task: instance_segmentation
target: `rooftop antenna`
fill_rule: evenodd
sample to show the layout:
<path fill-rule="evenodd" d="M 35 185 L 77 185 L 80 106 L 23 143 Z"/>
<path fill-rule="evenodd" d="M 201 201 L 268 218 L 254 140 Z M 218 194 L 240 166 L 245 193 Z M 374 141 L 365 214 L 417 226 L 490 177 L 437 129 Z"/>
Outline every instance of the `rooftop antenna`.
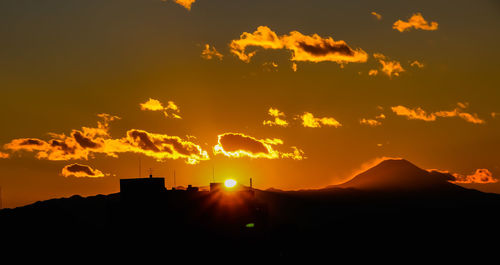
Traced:
<path fill-rule="evenodd" d="M 151 168 L 149 168 L 149 174 L 150 172 L 149 177 L 150 178 L 152 178 L 153 174 L 153 169 Z"/>
<path fill-rule="evenodd" d="M 250 188 L 252 191 L 253 187 L 252 182 L 252 178 L 250 178 Z"/>
<path fill-rule="evenodd" d="M 213 175 L 213 183 L 215 183 L 215 170 L 213 165 L 213 173 L 212 171 Z"/>
<path fill-rule="evenodd" d="M 176 175 L 175 168 L 173 173 L 174 175 L 174 189 L 176 186 Z"/>

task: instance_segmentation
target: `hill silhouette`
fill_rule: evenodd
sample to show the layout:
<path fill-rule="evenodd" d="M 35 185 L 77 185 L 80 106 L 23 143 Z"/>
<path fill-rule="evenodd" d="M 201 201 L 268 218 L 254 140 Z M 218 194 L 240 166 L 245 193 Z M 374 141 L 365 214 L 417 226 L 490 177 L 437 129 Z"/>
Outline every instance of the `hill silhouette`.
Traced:
<path fill-rule="evenodd" d="M 438 255 L 457 250 L 455 246 L 468 244 L 469 251 L 488 252 L 489 246 L 483 244 L 488 238 L 500 236 L 499 231 L 490 225 L 500 222 L 500 195 L 485 193 L 460 187 L 448 181 L 453 180 L 452 175 L 424 170 L 405 160 L 387 160 L 341 184 L 318 190 L 287 191 L 277 190 L 255 190 L 255 197 L 228 196 L 213 194 L 209 192 L 166 191 L 158 196 L 123 200 L 119 194 L 102 195 L 85 198 L 78 196 L 62 199 L 55 199 L 13 209 L 0 210 L 0 227 L 9 227 L 8 232 L 12 237 L 42 241 L 46 238 L 57 238 L 59 242 L 81 243 L 85 247 L 88 242 L 109 250 L 111 245 L 121 250 L 129 248 L 153 255 L 154 251 L 169 249 L 179 255 L 197 253 L 209 255 L 223 251 L 228 255 L 239 257 L 246 256 L 250 252 L 253 257 L 285 257 L 329 255 L 332 251 L 353 257 L 362 253 L 384 253 L 388 251 L 417 256 L 425 253 Z"/>
<path fill-rule="evenodd" d="M 392 192 L 397 191 L 438 191 L 464 189 L 449 182 L 455 179 L 450 174 L 424 170 L 404 159 L 388 159 L 371 168 L 364 172 L 357 175 L 350 180 L 340 185 L 330 186 L 330 188 L 353 188 L 363 190 L 375 190 Z"/>

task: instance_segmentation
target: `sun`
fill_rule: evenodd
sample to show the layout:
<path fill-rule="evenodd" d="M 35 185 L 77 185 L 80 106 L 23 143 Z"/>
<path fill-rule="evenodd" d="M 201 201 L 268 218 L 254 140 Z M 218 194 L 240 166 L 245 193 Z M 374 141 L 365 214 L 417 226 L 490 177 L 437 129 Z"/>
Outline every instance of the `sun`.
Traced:
<path fill-rule="evenodd" d="M 235 187 L 237 183 L 236 180 L 232 179 L 226 179 L 224 183 L 225 187 L 230 188 L 231 188 Z"/>

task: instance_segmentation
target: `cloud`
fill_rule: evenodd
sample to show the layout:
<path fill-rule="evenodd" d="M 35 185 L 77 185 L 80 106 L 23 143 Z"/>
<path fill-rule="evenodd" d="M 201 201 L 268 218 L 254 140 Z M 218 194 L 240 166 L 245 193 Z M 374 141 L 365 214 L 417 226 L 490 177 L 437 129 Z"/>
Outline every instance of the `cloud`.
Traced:
<path fill-rule="evenodd" d="M 69 136 L 62 134 L 50 134 L 53 138 L 47 141 L 34 138 L 25 138 L 15 139 L 4 145 L 5 149 L 13 151 L 23 151 L 34 152 L 37 159 L 56 160 L 87 160 L 97 154 L 103 154 L 107 156 L 116 157 L 121 153 L 140 153 L 153 158 L 159 161 L 163 161 L 167 159 L 183 159 L 189 164 L 196 164 L 203 160 L 209 160 L 208 153 L 198 145 L 188 140 L 184 140 L 177 136 L 171 136 L 164 134 L 157 134 L 135 129 L 128 130 L 126 136 L 122 138 L 114 139 L 109 135 L 108 131 L 109 121 L 118 118 L 114 116 L 99 116 L 104 119 L 104 122 L 98 122 L 98 127 L 94 128 L 82 127 L 82 130 L 73 130 Z"/>
<path fill-rule="evenodd" d="M 470 123 L 477 124 L 482 124 L 486 122 L 479 118 L 476 113 L 472 114 L 462 111 L 469 106 L 468 104 L 458 103 L 456 108 L 452 110 L 448 111 L 440 111 L 429 113 L 419 107 L 412 109 L 401 105 L 397 106 L 391 107 L 391 110 L 395 113 L 400 116 L 405 116 L 409 119 L 413 119 L 427 121 L 435 121 L 439 117 L 441 118 L 458 117 Z"/>
<path fill-rule="evenodd" d="M 6 159 L 10 157 L 10 154 L 2 152 L 0 152 L 0 159 Z"/>
<path fill-rule="evenodd" d="M 312 113 L 306 112 L 304 114 L 299 116 L 300 117 L 298 118 L 302 120 L 302 124 L 304 127 L 313 128 L 319 128 L 325 126 L 337 127 L 341 127 L 342 125 L 337 120 L 332 117 L 330 117 L 316 118 Z"/>
<path fill-rule="evenodd" d="M 188 10 L 190 11 L 191 9 L 191 5 L 197 0 L 172 0 L 176 3 L 182 6 Z M 162 0 L 162 2 L 166 2 L 169 0 Z"/>
<path fill-rule="evenodd" d="M 497 118 L 495 117 L 500 116 L 500 113 L 496 112 L 491 112 L 491 114 L 490 114 L 492 118 Z"/>
<path fill-rule="evenodd" d="M 436 22 L 432 22 L 429 24 L 423 17 L 421 13 L 416 13 L 412 15 L 412 16 L 407 22 L 400 20 L 396 21 L 393 25 L 393 29 L 395 29 L 401 32 L 405 31 L 409 31 L 412 28 L 424 30 L 433 31 L 438 29 L 438 23 Z"/>
<path fill-rule="evenodd" d="M 276 159 L 283 158 L 291 158 L 295 160 L 300 160 L 305 159 L 303 151 L 295 147 L 292 146 L 293 152 L 289 153 L 284 153 L 274 149 L 274 146 L 283 144 L 282 139 L 259 139 L 240 133 L 226 133 L 218 135 L 218 144 L 213 149 L 215 154 L 222 154 L 228 157 L 237 158 L 245 157 L 256 158 Z"/>
<path fill-rule="evenodd" d="M 415 66 L 419 68 L 423 68 L 424 66 L 424 64 L 416 60 L 414 61 L 409 65 L 411 66 Z"/>
<path fill-rule="evenodd" d="M 294 62 L 292 64 L 292 68 L 293 72 L 297 72 L 298 68 L 297 64 Z"/>
<path fill-rule="evenodd" d="M 149 99 L 149 100 L 144 103 L 140 103 L 140 106 L 141 110 L 158 111 L 163 111 L 165 117 L 169 118 L 182 119 L 182 118 L 183 117 L 179 116 L 180 110 L 176 104 L 172 101 L 168 101 L 166 107 L 158 100 L 150 98 Z"/>
<path fill-rule="evenodd" d="M 365 125 L 367 125 L 373 127 L 382 125 L 382 122 L 379 120 L 382 120 L 386 118 L 386 116 L 382 113 L 376 116 L 372 119 L 368 119 L 364 118 L 360 119 L 360 124 Z M 381 108 L 377 107 L 377 109 L 382 110 Z"/>
<path fill-rule="evenodd" d="M 221 60 L 223 59 L 223 55 L 216 50 L 214 46 L 210 47 L 210 45 L 209 44 L 205 44 L 205 47 L 203 51 L 202 52 L 201 57 L 204 59 L 209 60 L 217 58 L 217 59 Z"/>
<path fill-rule="evenodd" d="M 281 119 L 285 117 L 285 114 L 277 109 L 271 107 L 268 112 L 269 115 L 275 119 L 273 120 L 267 120 L 263 121 L 263 125 L 272 126 L 286 127 L 289 125 L 287 121 L 283 119 Z"/>
<path fill-rule="evenodd" d="M 400 62 L 394 60 L 390 60 L 384 55 L 380 53 L 374 53 L 373 56 L 377 59 L 381 65 L 382 66 L 380 70 L 384 73 L 390 77 L 395 76 L 399 76 L 400 73 L 405 71 L 401 65 Z M 379 72 L 372 72 L 373 71 L 372 69 L 369 73 L 371 72 L 375 75 Z"/>
<path fill-rule="evenodd" d="M 209 158 L 207 152 L 202 150 L 200 146 L 176 136 L 170 136 L 163 134 L 150 133 L 144 130 L 132 129 L 127 132 L 127 137 L 119 140 L 111 140 L 107 152 L 115 153 L 124 152 L 130 152 L 141 153 L 150 157 L 152 157 L 159 161 L 163 161 L 167 159 L 184 159 L 189 164 L 196 164 L 203 160 L 208 160 Z"/>
<path fill-rule="evenodd" d="M 78 164 L 74 163 L 76 164 L 66 165 L 62 170 L 61 175 L 65 177 L 68 177 L 73 176 L 79 178 L 99 178 L 104 177 L 104 175 L 100 170 L 91 168 L 90 166 Z"/>
<path fill-rule="evenodd" d="M 463 184 L 467 184 L 476 183 L 483 184 L 494 183 L 498 182 L 498 179 L 494 178 L 491 172 L 487 169 L 477 169 L 474 174 L 470 175 L 465 175 L 455 174 L 457 173 L 452 174 L 455 179 L 456 180 L 451 181 L 452 183 Z"/>
<path fill-rule="evenodd" d="M 372 15 L 378 20 L 382 20 L 382 15 L 379 14 L 375 12 L 371 12 L 371 16 Z"/>
<path fill-rule="evenodd" d="M 288 34 L 279 36 L 267 26 L 260 26 L 252 33 L 244 32 L 240 35 L 240 39 L 234 40 L 230 43 L 230 51 L 241 60 L 248 63 L 257 51 L 248 52 L 247 47 L 259 47 L 265 49 L 283 49 L 291 52 L 291 61 L 296 62 L 300 61 L 307 62 L 323 62 L 327 61 L 334 62 L 341 64 L 352 62 L 367 62 L 368 54 L 361 49 L 351 49 L 343 40 L 335 41 L 330 37 L 323 38 L 317 34 L 309 35 L 304 35 L 297 31 L 293 31 Z"/>
<path fill-rule="evenodd" d="M 382 125 L 383 124 L 379 121 L 375 119 L 367 119 L 363 118 L 360 120 L 360 124 L 371 126 L 373 127 Z"/>
<path fill-rule="evenodd" d="M 378 70 L 374 69 L 370 69 L 372 70 L 369 70 L 368 75 L 370 76 L 374 76 L 378 74 Z"/>
<path fill-rule="evenodd" d="M 263 67 L 264 71 L 269 72 L 274 72 L 278 71 L 278 64 L 274 62 L 265 62 L 264 64 L 263 62 Z"/>

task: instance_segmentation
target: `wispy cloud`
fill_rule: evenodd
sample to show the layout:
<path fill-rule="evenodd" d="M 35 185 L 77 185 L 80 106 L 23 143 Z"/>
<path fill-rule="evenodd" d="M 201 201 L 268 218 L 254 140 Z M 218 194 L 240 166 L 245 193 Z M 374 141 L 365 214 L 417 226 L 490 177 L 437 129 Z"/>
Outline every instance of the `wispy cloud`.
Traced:
<path fill-rule="evenodd" d="M 424 64 L 416 60 L 412 61 L 414 62 L 411 62 L 410 66 L 418 67 L 419 68 L 423 68 L 424 66 Z"/>
<path fill-rule="evenodd" d="M 8 153 L 0 152 L 0 159 L 6 159 L 10 157 L 10 154 Z"/>
<path fill-rule="evenodd" d="M 163 104 L 158 100 L 150 98 L 149 100 L 144 103 L 140 103 L 140 106 L 141 110 L 158 111 L 163 111 L 164 115 L 168 118 L 181 119 L 183 118 L 179 115 L 180 111 L 179 107 L 172 101 L 167 101 L 167 106 L 163 106 Z"/>
<path fill-rule="evenodd" d="M 283 118 L 285 118 L 285 114 L 277 109 L 271 107 L 268 112 L 269 115 L 275 119 L 273 120 L 267 120 L 263 121 L 263 125 L 272 126 L 286 127 L 289 125 L 287 121 Z"/>
<path fill-rule="evenodd" d="M 67 177 L 73 176 L 79 178 L 100 178 L 105 176 L 101 171 L 97 169 L 93 169 L 93 168 L 87 165 L 83 165 L 75 163 L 76 164 L 67 165 L 62 169 L 61 174 L 62 176 Z"/>
<path fill-rule="evenodd" d="M 479 118 L 475 113 L 473 114 L 462 111 L 469 106 L 468 104 L 458 103 L 456 108 L 452 110 L 446 111 L 427 112 L 420 107 L 414 108 L 410 108 L 399 105 L 390 108 L 395 113 L 400 116 L 405 116 L 409 119 L 421 120 L 426 121 L 435 121 L 437 118 L 458 117 L 470 123 L 477 124 L 482 124 L 486 122 Z"/>
<path fill-rule="evenodd" d="M 221 60 L 223 59 L 223 55 L 216 50 L 215 47 L 212 46 L 212 48 L 209 44 L 205 44 L 205 47 L 201 54 L 201 57 L 204 59 L 208 60 L 215 59 L 215 58 Z"/>
<path fill-rule="evenodd" d="M 385 55 L 378 53 L 374 53 L 373 56 L 378 60 L 381 65 L 382 66 L 380 70 L 388 76 L 390 77 L 395 76 L 399 76 L 400 73 L 405 71 L 405 69 L 401 66 L 400 62 L 393 60 L 389 60 Z M 378 71 L 371 70 L 369 73 L 369 76 L 371 72 L 372 74 L 373 75 L 379 74 L 378 73 Z"/>
<path fill-rule="evenodd" d="M 296 160 L 300 160 L 305 159 L 303 151 L 295 147 L 292 147 L 293 151 L 288 153 L 279 151 L 274 148 L 278 145 L 282 145 L 283 141 L 277 138 L 271 139 L 259 139 L 240 133 L 226 133 L 218 135 L 218 144 L 213 149 L 215 154 L 222 154 L 228 157 L 237 158 L 245 157 L 256 158 L 276 159 L 283 158 L 290 158 Z"/>
<path fill-rule="evenodd" d="M 371 11 L 371 15 L 373 16 L 378 20 L 382 20 L 382 15 L 378 13 L 373 11 L 372 13 Z"/>
<path fill-rule="evenodd" d="M 230 44 L 231 52 L 241 60 L 248 63 L 257 51 L 247 51 L 247 47 L 259 47 L 265 49 L 283 49 L 288 50 L 292 53 L 290 60 L 294 62 L 323 62 L 327 61 L 334 62 L 341 64 L 352 62 L 367 62 L 368 54 L 361 49 L 351 49 L 344 40 L 335 41 L 330 37 L 322 37 L 317 34 L 309 35 L 304 35 L 297 31 L 293 31 L 288 34 L 279 36 L 267 26 L 260 26 L 253 33 L 243 32 L 238 40 L 233 40 Z"/>
<path fill-rule="evenodd" d="M 188 10 L 191 10 L 191 5 L 197 0 L 174 0 L 172 1 L 182 6 Z M 162 0 L 162 2 L 166 2 L 170 0 Z"/>
<path fill-rule="evenodd" d="M 314 117 L 313 113 L 306 112 L 303 114 L 298 116 L 298 118 L 302 121 L 302 125 L 305 127 L 312 128 L 319 128 L 324 126 L 331 127 L 340 127 L 343 125 L 334 118 L 332 117 L 324 117 L 320 118 Z"/>
<path fill-rule="evenodd" d="M 436 22 L 432 22 L 429 24 L 423 17 L 421 13 L 414 13 L 407 22 L 400 20 L 396 21 L 393 25 L 393 29 L 397 30 L 401 32 L 408 31 L 413 28 L 415 29 L 419 29 L 424 30 L 433 31 L 438 29 L 438 23 Z"/>

